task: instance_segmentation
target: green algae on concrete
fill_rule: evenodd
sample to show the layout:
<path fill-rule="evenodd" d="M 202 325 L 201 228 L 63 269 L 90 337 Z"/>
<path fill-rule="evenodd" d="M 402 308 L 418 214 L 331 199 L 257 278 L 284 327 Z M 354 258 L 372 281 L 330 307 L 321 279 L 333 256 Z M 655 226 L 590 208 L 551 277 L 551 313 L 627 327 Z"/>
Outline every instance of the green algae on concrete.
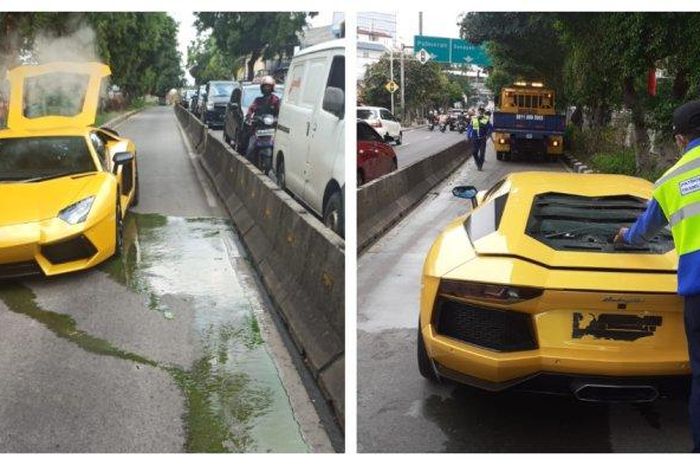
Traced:
<path fill-rule="evenodd" d="M 145 297 L 148 307 L 161 313 L 164 318 L 178 318 L 176 311 L 165 304 L 165 295 L 177 295 L 190 304 L 195 314 L 194 323 L 205 354 L 186 372 L 170 371 L 187 397 L 186 423 L 188 430 L 187 451 L 251 451 L 308 452 L 290 406 L 288 397 L 267 349 L 244 282 L 232 265 L 230 245 L 234 233 L 230 221 L 220 218 L 183 218 L 131 213 L 125 226 L 125 252 L 121 258 L 106 263 L 101 267 L 111 278 Z"/>

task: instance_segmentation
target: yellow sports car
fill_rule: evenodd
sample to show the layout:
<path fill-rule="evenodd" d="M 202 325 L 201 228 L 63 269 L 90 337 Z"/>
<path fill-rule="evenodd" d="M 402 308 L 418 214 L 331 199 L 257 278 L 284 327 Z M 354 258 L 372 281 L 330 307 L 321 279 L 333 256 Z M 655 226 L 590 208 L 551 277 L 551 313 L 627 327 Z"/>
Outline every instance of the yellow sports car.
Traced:
<path fill-rule="evenodd" d="M 53 63 L 39 66 L 21 66 L 9 71 L 10 93 L 7 128 L 0 131 L 0 279 L 35 274 L 53 275 L 89 268 L 121 252 L 123 220 L 128 208 L 138 202 L 138 181 L 134 144 L 110 129 L 94 127 L 103 82 L 111 73 L 108 66 L 98 63 Z"/>
<path fill-rule="evenodd" d="M 509 388 L 565 394 L 589 401 L 653 401 L 659 394 L 685 384 L 690 370 L 683 321 L 683 301 L 676 293 L 677 258 L 669 230 L 662 231 L 644 247 L 614 244 L 611 239 L 621 226 L 631 224 L 643 212 L 654 186 L 645 180 L 619 175 L 529 172 L 508 175 L 483 193 L 470 186 L 455 187 L 453 195 L 472 200 L 472 212 L 451 222 L 434 243 L 424 263 L 418 335 L 418 363 L 421 374 L 432 381 L 446 378 L 495 392 Z"/>

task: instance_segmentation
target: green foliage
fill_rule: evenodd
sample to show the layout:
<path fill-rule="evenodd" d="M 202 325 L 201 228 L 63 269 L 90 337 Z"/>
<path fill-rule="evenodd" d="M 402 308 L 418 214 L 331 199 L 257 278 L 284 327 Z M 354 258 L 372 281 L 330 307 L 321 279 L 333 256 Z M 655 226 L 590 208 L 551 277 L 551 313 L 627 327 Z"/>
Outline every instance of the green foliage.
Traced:
<path fill-rule="evenodd" d="M 109 12 L 65 13 L 34 12 L 30 13 L 0 13 L 0 69 L 18 64 L 21 56 L 32 55 L 36 39 L 39 35 L 47 39 L 68 37 L 86 29 L 94 32 L 94 40 L 82 45 L 93 49 L 87 51 L 109 65 L 112 71 L 112 83 L 119 85 L 127 98 L 133 98 L 147 93 L 163 95 L 169 90 L 181 86 L 183 79 L 183 72 L 180 65 L 180 55 L 177 49 L 177 25 L 173 18 L 164 13 L 113 13 Z"/>
<path fill-rule="evenodd" d="M 199 38 L 192 42 L 188 47 L 188 55 L 187 62 L 190 73 L 195 79 L 195 84 L 200 85 L 212 80 L 227 80 L 232 78 L 235 70 L 234 64 L 229 55 L 225 54 L 217 47 L 216 42 L 213 37 L 210 36 L 203 39 Z"/>
<path fill-rule="evenodd" d="M 436 108 L 440 107 L 447 108 L 452 107 L 455 103 L 463 100 L 463 95 L 470 95 L 474 92 L 466 77 L 444 72 L 443 66 L 434 62 L 429 62 L 424 65 L 415 60 L 405 60 L 404 65 L 404 95 L 406 108 L 415 112 L 421 109 Z M 361 92 L 361 100 L 367 104 L 390 108 L 391 95 L 384 87 L 390 76 L 390 58 L 387 53 L 379 61 L 368 68 Z M 399 59 L 394 56 L 394 80 L 399 83 Z M 396 96 L 395 103 L 399 103 Z M 400 91 L 396 93 L 397 97 Z"/>
<path fill-rule="evenodd" d="M 565 50 L 561 43 L 560 36 L 556 28 L 557 15 L 552 13 L 536 13 L 514 12 L 504 13 L 486 12 L 466 13 L 462 18 L 461 27 L 461 36 L 467 41 L 478 44 L 486 43 L 487 52 L 492 61 L 493 71 L 486 83 L 496 96 L 502 87 L 520 79 L 542 81 L 561 95 L 563 88 L 563 65 L 565 58 Z"/>
<path fill-rule="evenodd" d="M 307 17 L 314 17 L 316 13 L 294 12 L 196 12 L 195 26 L 200 33 L 210 30 L 216 45 L 223 54 L 233 60 L 242 57 L 247 58 L 247 79 L 253 80 L 253 67 L 258 58 L 269 59 L 277 57 L 291 56 L 295 46 L 299 44 L 298 34 L 307 24 Z M 204 69 L 208 66 L 200 64 Z"/>
<path fill-rule="evenodd" d="M 635 154 L 633 150 L 629 149 L 616 152 L 596 153 L 590 160 L 592 168 L 598 171 L 606 173 L 632 175 L 636 174 Z"/>

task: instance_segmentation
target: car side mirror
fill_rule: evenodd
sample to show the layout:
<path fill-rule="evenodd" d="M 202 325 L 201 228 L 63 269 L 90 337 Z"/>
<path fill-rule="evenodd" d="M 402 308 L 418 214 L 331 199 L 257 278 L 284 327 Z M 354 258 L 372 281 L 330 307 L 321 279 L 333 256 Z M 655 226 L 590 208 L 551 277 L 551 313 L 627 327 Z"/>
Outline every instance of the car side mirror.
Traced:
<path fill-rule="evenodd" d="M 345 95 L 342 89 L 335 87 L 328 87 L 324 94 L 323 103 L 322 108 L 342 120 L 344 116 Z"/>
<path fill-rule="evenodd" d="M 457 186 L 453 188 L 452 192 L 455 197 L 466 199 L 470 200 L 473 208 L 476 208 L 478 205 L 477 198 L 478 190 L 473 186 Z"/>
<path fill-rule="evenodd" d="M 130 152 L 119 152 L 114 155 L 112 160 L 113 162 L 113 172 L 116 173 L 117 168 L 130 162 L 134 159 L 134 154 Z"/>

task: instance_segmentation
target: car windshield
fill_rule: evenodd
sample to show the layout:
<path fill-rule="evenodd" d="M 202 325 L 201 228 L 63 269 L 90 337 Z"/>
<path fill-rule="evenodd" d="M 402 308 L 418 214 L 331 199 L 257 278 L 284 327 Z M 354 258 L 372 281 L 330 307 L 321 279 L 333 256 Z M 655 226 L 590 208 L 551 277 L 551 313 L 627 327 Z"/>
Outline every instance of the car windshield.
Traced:
<path fill-rule="evenodd" d="M 358 109 L 357 112 L 357 118 L 363 120 L 375 118 L 377 117 L 376 113 L 374 110 L 364 109 Z"/>
<path fill-rule="evenodd" d="M 241 107 L 248 108 L 253 102 L 257 97 L 262 96 L 259 86 L 245 88 L 242 97 Z M 283 94 L 283 87 L 277 86 L 274 93 L 277 97 L 281 99 Z"/>
<path fill-rule="evenodd" d="M 210 95 L 213 97 L 226 97 L 230 96 L 233 90 L 234 86 L 233 82 L 220 82 L 216 83 L 210 83 Z"/>
<path fill-rule="evenodd" d="M 96 166 L 88 149 L 86 140 L 79 136 L 63 136 L 59 137 L 41 137 L 0 139 L 0 182 L 17 182 L 38 181 L 75 174 L 97 171 Z"/>
<path fill-rule="evenodd" d="M 557 250 L 574 250 L 594 252 L 621 253 L 640 253 L 663 254 L 673 249 L 673 241 L 669 229 L 663 229 L 647 243 L 640 246 L 613 244 L 612 239 L 621 227 L 629 227 L 646 209 L 647 200 L 629 195 L 590 197 L 557 193 L 548 193 L 535 196 L 526 229 L 528 235 Z"/>

